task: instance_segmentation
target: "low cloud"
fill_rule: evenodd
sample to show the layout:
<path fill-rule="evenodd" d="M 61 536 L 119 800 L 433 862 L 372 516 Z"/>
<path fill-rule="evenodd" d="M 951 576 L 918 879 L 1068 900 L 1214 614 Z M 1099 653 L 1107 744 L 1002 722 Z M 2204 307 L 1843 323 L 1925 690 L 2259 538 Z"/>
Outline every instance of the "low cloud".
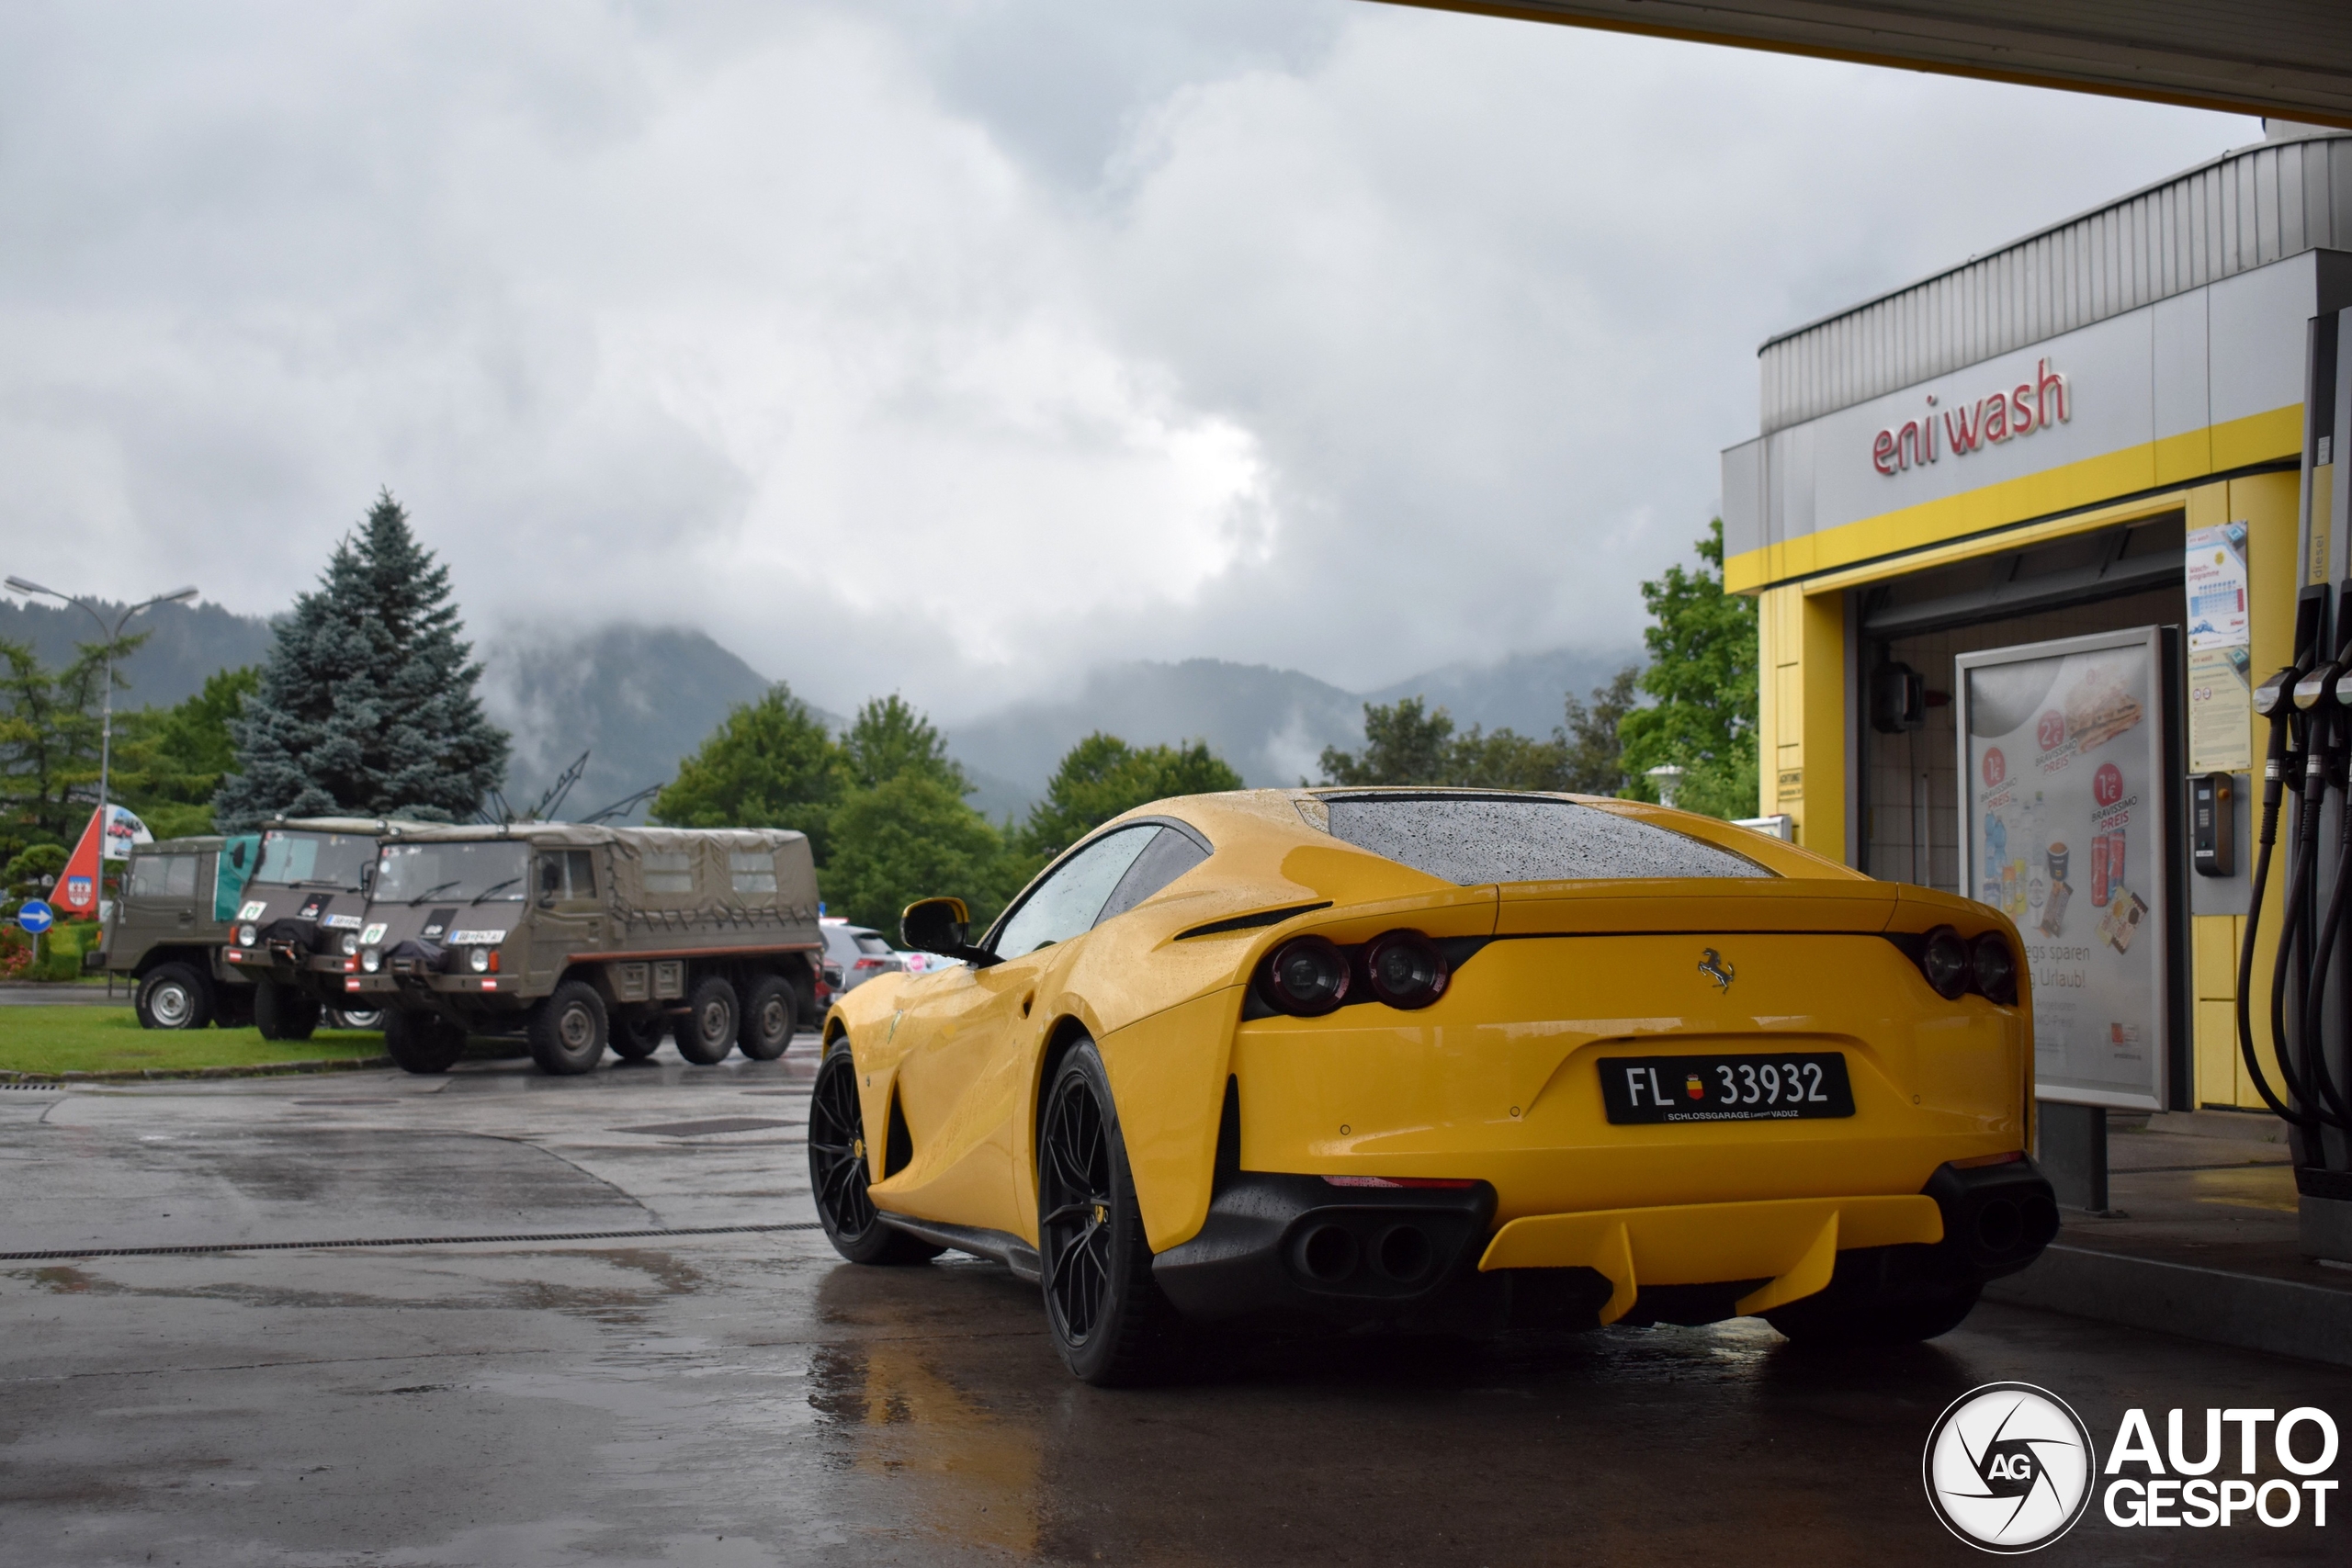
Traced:
<path fill-rule="evenodd" d="M 0 502 L 17 570 L 124 596 L 191 579 L 234 609 L 276 611 L 386 483 L 448 561 L 476 628 L 580 628 L 616 619 L 697 627 L 837 710 L 894 687 L 951 716 L 1067 684 L 1095 661 L 1204 655 L 1282 663 L 1360 690 L 1452 660 L 1633 640 L 1640 580 L 1685 552 L 1717 501 L 1716 450 L 1754 432 L 1757 342 L 2259 134 L 2249 120 L 1883 71 L 1331 0 L 1035 0 L 646 8 L 576 2 L 527 7 L 24 6 L 0 17 Z"/>

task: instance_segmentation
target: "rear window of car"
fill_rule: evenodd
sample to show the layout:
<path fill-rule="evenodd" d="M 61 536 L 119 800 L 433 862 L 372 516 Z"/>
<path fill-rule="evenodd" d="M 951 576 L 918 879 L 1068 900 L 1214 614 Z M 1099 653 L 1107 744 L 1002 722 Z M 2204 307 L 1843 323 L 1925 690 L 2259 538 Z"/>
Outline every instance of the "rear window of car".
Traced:
<path fill-rule="evenodd" d="M 854 933 L 854 943 L 859 953 L 869 955 L 888 955 L 891 951 L 888 942 L 877 933 L 869 931 Z"/>
<path fill-rule="evenodd" d="M 1760 878 L 1774 874 L 1745 857 L 1682 834 L 1566 800 L 1535 797 L 1388 795 L 1376 796 L 1321 796 L 1333 837 L 1457 885 L 1567 880 L 1673 878 Z"/>

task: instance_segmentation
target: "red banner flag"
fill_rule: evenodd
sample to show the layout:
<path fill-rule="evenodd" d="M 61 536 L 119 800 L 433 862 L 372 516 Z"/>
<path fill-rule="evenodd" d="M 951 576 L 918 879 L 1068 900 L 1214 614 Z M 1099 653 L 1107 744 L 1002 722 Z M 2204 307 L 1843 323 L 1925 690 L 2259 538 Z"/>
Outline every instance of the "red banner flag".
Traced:
<path fill-rule="evenodd" d="M 55 904 L 60 913 L 70 917 L 96 918 L 101 888 L 100 846 L 101 842 L 100 815 L 95 809 L 89 823 L 68 861 L 55 890 Z"/>

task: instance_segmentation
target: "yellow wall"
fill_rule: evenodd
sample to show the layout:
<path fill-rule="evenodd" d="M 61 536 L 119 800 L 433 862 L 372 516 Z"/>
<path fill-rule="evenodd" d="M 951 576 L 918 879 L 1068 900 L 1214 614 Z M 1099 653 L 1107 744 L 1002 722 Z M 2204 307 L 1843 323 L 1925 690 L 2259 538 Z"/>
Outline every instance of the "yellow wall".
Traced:
<path fill-rule="evenodd" d="M 2193 529 L 2238 519 L 2249 525 L 2251 663 L 2257 681 L 2290 660 L 2297 582 L 2299 475 L 2282 472 L 2199 487 L 2188 493 L 2188 525 Z M 2234 1015 L 2235 975 L 2245 920 L 2232 916 L 2195 918 L 2191 931 L 2194 990 L 2195 1094 L 2198 1104 L 2260 1108 L 2264 1104 L 2243 1064 L 2236 1038 Z M 2267 979 L 2276 951 L 2274 938 L 2283 908 L 2283 876 L 2273 875 L 2263 908 L 2254 972 L 2257 979 L 2250 1014 L 2256 1046 L 2274 1088 L 2278 1087 L 2267 1017 Z M 2250 875 L 2261 784 L 2258 774 L 2251 783 L 2256 797 L 2248 819 L 2247 840 L 2237 847 L 2241 868 Z M 2267 738 L 2258 719 L 2254 723 L 2253 755 L 2261 759 Z"/>
<path fill-rule="evenodd" d="M 1759 681 L 1759 813 L 1791 815 L 1800 845 L 1836 859 L 1846 859 L 1847 732 L 1843 593 L 1832 592 L 1808 595 L 1799 584 L 1767 591 L 1759 598 L 1759 637 L 1764 679 Z"/>

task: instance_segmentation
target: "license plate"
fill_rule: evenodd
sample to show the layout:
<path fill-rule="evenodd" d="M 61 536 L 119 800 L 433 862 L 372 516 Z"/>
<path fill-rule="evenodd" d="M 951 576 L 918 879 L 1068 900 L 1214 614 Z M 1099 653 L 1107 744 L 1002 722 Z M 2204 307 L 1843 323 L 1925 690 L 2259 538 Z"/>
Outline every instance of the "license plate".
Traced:
<path fill-rule="evenodd" d="M 1736 1122 L 1851 1117 L 1855 1111 L 1844 1058 L 1840 1053 L 1789 1053 L 1770 1055 L 1702 1055 L 1609 1058 L 1599 1064 L 1607 1120 L 1611 1123 Z"/>

